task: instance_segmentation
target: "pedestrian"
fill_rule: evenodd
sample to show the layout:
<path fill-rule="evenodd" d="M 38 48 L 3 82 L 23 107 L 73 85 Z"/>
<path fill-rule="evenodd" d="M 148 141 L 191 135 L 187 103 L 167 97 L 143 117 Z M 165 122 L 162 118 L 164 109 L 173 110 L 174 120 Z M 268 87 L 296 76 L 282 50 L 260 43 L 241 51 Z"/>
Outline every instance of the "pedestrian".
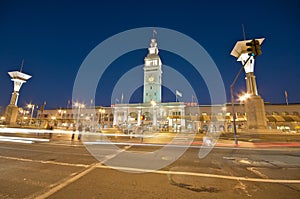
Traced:
<path fill-rule="evenodd" d="M 50 130 L 49 137 L 49 139 L 52 139 L 52 134 L 53 126 L 51 124 L 48 129 Z"/>
<path fill-rule="evenodd" d="M 73 124 L 73 131 L 71 139 L 73 141 L 75 136 L 76 128 L 75 124 Z"/>
<path fill-rule="evenodd" d="M 81 140 L 81 135 L 82 137 L 81 133 L 83 128 L 81 123 L 80 125 L 79 123 L 78 132 L 79 130 L 78 135 L 78 140 Z"/>

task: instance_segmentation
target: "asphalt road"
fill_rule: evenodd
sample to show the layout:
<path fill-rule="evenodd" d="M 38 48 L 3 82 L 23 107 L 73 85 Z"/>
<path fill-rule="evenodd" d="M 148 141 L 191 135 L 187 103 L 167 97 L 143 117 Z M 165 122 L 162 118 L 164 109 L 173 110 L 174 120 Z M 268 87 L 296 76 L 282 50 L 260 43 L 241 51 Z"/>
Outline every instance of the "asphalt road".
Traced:
<path fill-rule="evenodd" d="M 163 147 L 159 145 L 140 144 L 138 145 L 122 143 L 117 150 L 106 144 L 91 145 L 87 147 L 77 140 L 64 142 L 55 141 L 37 140 L 31 143 L 8 142 L 3 139 L 0 143 L 0 198 L 232 198 L 300 198 L 300 147 L 252 148 L 228 147 L 214 147 L 206 157 L 199 158 L 200 146 L 194 146 L 185 151 L 177 161 L 175 155 L 181 147 L 175 146 L 170 148 L 171 152 L 161 155 L 154 153 Z M 167 162 L 171 163 L 160 169 L 151 171 L 151 165 Z M 153 161 L 148 159 L 148 154 L 152 155 Z M 127 154 L 138 154 L 137 156 L 131 157 Z M 94 153 L 95 157 L 90 152 Z"/>

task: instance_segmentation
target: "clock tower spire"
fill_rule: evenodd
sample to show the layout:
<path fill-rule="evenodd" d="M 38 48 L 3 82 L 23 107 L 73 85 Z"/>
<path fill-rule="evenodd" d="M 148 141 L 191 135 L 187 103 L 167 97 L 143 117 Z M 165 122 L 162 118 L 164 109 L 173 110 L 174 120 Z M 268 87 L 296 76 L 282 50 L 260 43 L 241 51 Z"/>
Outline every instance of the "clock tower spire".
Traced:
<path fill-rule="evenodd" d="M 143 102 L 145 103 L 149 103 L 152 101 L 159 103 L 161 102 L 161 94 L 162 74 L 162 63 L 160 58 L 158 54 L 159 50 L 158 50 L 156 38 L 153 37 L 151 40 L 150 46 L 148 49 L 148 55 L 145 57 L 144 62 L 144 87 Z"/>

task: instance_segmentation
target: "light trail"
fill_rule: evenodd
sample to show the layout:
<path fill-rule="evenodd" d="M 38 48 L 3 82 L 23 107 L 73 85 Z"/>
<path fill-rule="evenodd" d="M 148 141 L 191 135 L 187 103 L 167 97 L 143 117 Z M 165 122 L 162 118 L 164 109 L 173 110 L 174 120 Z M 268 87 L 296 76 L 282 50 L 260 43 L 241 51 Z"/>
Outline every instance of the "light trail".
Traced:
<path fill-rule="evenodd" d="M 20 143 L 31 144 L 35 142 L 49 142 L 49 139 L 32 138 L 18 137 L 4 136 L 0 136 L 0 141 L 9 142 L 15 142 Z"/>

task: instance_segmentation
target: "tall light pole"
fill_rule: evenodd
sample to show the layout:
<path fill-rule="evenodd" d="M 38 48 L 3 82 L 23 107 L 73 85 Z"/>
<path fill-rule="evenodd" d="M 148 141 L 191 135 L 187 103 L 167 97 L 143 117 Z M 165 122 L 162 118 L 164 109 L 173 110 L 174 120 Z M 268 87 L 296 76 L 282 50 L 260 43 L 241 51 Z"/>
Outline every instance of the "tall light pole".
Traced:
<path fill-rule="evenodd" d="M 67 113 L 66 112 L 66 110 L 59 109 L 58 112 L 60 115 L 61 127 L 63 122 L 62 119 L 63 121 L 63 114 Z"/>
<path fill-rule="evenodd" d="M 77 102 L 74 104 L 75 109 L 76 107 L 77 109 L 77 127 L 78 127 L 80 120 L 80 109 L 85 108 L 85 104 Z"/>
<path fill-rule="evenodd" d="M 32 122 L 33 112 L 35 107 L 36 106 L 32 104 L 29 104 L 28 103 L 27 108 L 31 109 L 31 114 L 29 124 L 30 127 Z"/>
<path fill-rule="evenodd" d="M 105 113 L 105 109 L 102 108 L 98 110 L 99 112 L 99 119 L 98 120 L 101 125 L 102 129 L 104 125 L 102 127 L 103 115 Z"/>
<path fill-rule="evenodd" d="M 231 100 L 232 111 L 233 121 L 233 128 L 235 141 L 235 145 L 238 145 L 237 131 L 236 128 L 236 117 L 234 107 L 234 87 L 237 80 L 243 70 L 245 65 L 247 64 L 251 57 L 250 55 L 248 58 L 242 66 L 239 71 L 234 80 L 230 86 Z"/>

